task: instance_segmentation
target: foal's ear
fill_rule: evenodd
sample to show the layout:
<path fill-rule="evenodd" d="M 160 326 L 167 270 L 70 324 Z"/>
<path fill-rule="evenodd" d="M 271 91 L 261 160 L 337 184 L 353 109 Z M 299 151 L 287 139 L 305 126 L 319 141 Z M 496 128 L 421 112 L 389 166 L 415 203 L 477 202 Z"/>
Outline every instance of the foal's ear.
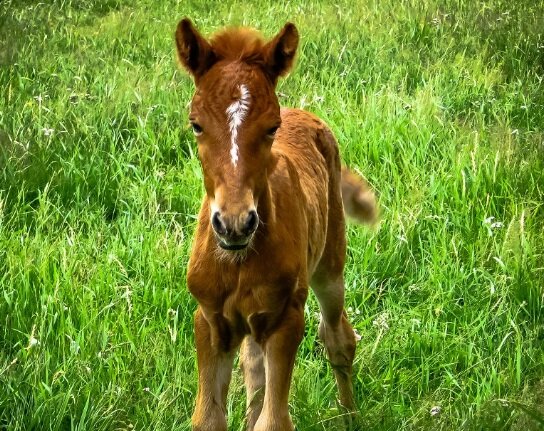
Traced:
<path fill-rule="evenodd" d="M 183 66 L 191 73 L 196 81 L 200 77 L 212 66 L 216 59 L 216 57 L 209 42 L 201 35 L 188 18 L 184 18 L 178 24 L 175 35 L 178 57 Z"/>
<path fill-rule="evenodd" d="M 263 47 L 266 66 L 274 81 L 280 76 L 282 76 L 289 72 L 293 64 L 299 40 L 298 30 L 293 23 L 287 23 L 280 32 L 269 42 Z"/>

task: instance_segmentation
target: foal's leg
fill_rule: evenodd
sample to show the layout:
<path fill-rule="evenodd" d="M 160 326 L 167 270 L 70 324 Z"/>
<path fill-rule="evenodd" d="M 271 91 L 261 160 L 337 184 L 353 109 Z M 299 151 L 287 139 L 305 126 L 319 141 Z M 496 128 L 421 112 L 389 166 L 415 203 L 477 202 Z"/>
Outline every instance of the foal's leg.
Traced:
<path fill-rule="evenodd" d="M 265 372 L 263 351 L 251 335 L 247 335 L 243 342 L 240 353 L 241 364 L 243 370 L 246 389 L 247 403 L 246 411 L 247 431 L 253 431 L 258 418 L 261 412 L 263 404 L 265 389 Z"/>
<path fill-rule="evenodd" d="M 355 354 L 356 341 L 353 329 L 347 319 L 344 309 L 344 287 L 343 278 L 341 274 L 333 278 L 328 274 L 318 273 L 312 279 L 312 287 L 320 304 L 321 316 L 318 334 L 325 346 L 328 358 L 333 369 L 338 387 L 340 404 L 352 412 L 356 409 L 353 395 L 352 378 L 352 366 Z"/>
<path fill-rule="evenodd" d="M 340 162 L 336 151 L 336 158 L 331 163 L 329 171 L 329 205 L 327 235 L 325 247 L 317 268 L 312 276 L 311 285 L 320 305 L 321 317 L 318 334 L 324 345 L 335 376 L 339 392 L 340 404 L 350 411 L 355 411 L 352 382 L 352 366 L 355 354 L 356 339 L 355 335 L 344 310 L 344 284 L 343 277 L 346 249 L 345 224 L 343 207 L 339 184 L 340 180 Z M 330 142 L 337 149 L 334 139 L 331 134 Z"/>
<path fill-rule="evenodd" d="M 226 400 L 232 369 L 235 350 L 227 352 L 219 346 L 218 340 L 213 339 L 210 325 L 203 315 L 199 306 L 195 315 L 195 334 L 198 368 L 198 390 L 195 410 L 192 419 L 192 430 L 197 431 L 227 431 L 226 412 Z"/>
<path fill-rule="evenodd" d="M 303 336 L 304 328 L 304 318 L 302 306 L 288 306 L 280 324 L 270 336 L 265 340 L 263 345 L 266 373 L 266 385 L 263 408 L 254 428 L 255 431 L 290 431 L 295 430 L 288 412 L 288 396 L 296 353 Z"/>

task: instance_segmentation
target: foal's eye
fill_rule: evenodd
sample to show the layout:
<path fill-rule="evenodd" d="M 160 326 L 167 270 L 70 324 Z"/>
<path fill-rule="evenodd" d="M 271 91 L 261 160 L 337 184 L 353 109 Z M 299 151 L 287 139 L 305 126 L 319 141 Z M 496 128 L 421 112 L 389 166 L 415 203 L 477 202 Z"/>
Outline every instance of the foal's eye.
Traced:
<path fill-rule="evenodd" d="M 273 127 L 267 130 L 267 136 L 273 138 L 275 135 L 279 127 L 277 126 L 275 127 Z"/>
<path fill-rule="evenodd" d="M 199 136 L 202 134 L 203 130 L 201 126 L 196 123 L 192 122 L 191 125 L 193 132 L 195 136 Z"/>

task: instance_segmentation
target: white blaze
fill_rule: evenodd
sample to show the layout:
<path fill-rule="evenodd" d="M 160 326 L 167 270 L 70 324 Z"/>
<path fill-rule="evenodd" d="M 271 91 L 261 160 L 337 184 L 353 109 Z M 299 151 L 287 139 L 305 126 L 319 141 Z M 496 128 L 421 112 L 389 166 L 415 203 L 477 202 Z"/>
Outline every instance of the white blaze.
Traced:
<path fill-rule="evenodd" d="M 243 83 L 239 88 L 240 90 L 240 98 L 229 106 L 226 111 L 231 135 L 231 148 L 230 152 L 232 165 L 236 168 L 239 155 L 239 149 L 237 141 L 238 135 L 238 128 L 242 123 L 246 116 L 249 106 L 250 99 L 251 99 L 249 91 Z"/>

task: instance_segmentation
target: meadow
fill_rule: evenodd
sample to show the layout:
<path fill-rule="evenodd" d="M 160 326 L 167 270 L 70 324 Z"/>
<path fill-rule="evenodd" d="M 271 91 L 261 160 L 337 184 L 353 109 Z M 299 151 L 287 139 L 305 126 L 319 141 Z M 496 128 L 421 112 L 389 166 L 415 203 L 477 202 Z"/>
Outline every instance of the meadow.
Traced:
<path fill-rule="evenodd" d="M 193 92 L 192 80 L 176 64 L 173 35 L 178 20 L 188 15 L 205 35 L 228 25 L 252 25 L 272 37 L 287 20 L 295 22 L 302 36 L 297 66 L 278 86 L 281 105 L 306 108 L 322 117 L 337 135 L 344 162 L 367 177 L 379 195 L 382 219 L 377 227 L 348 226 L 347 312 L 359 335 L 354 382 L 362 430 L 544 430 L 544 2 L 540 0 L 397 0 L 275 1 L 197 0 L 3 0 L 0 4 L 0 430 L 189 430 L 197 382 L 192 322 L 196 304 L 186 289 L 186 267 L 203 186 L 194 138 L 187 122 L 187 107 Z M 317 337 L 318 307 L 312 296 L 306 306 L 306 336 L 299 350 L 290 400 L 291 411 L 298 431 L 343 429 L 332 374 Z M 242 431 L 246 397 L 240 371 L 235 371 L 228 401 L 229 429 Z"/>

